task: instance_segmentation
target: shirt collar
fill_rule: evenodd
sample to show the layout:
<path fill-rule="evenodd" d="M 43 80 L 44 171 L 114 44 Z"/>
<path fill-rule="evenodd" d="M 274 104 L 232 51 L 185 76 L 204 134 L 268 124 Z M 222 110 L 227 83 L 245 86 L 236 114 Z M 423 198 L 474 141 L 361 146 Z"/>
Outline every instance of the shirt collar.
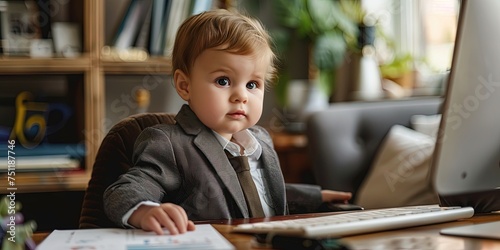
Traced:
<path fill-rule="evenodd" d="M 233 139 L 243 146 L 244 150 L 243 154 L 240 154 L 242 148 L 238 144 L 228 140 L 216 132 L 212 131 L 223 148 L 229 152 L 234 156 L 247 156 L 253 159 L 259 159 L 262 153 L 262 148 L 260 144 L 254 136 L 246 129 L 233 134 Z"/>

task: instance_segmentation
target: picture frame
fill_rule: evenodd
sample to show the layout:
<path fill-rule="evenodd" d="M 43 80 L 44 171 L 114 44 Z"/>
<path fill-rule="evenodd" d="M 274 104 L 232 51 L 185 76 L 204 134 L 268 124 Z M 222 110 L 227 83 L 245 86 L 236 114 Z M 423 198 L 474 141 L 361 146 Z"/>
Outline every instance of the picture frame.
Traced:
<path fill-rule="evenodd" d="M 22 1 L 0 1 L 0 19 L 1 25 L 3 54 L 8 55 L 15 55 L 26 56 L 30 54 L 31 39 L 41 39 L 41 31 L 39 23 L 38 7 L 35 1 L 29 0 Z"/>

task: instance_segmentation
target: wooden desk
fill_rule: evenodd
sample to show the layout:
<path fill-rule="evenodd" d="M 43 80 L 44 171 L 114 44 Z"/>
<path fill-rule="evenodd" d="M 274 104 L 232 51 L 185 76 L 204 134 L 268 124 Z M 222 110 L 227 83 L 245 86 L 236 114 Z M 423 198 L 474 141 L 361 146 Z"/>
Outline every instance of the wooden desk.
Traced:
<path fill-rule="evenodd" d="M 500 240 L 495 240 L 472 238 L 445 236 L 439 234 L 440 229 L 496 221 L 500 221 L 500 213 L 495 214 L 477 215 L 471 218 L 453 222 L 417 227 L 353 236 L 343 238 L 342 241 L 353 249 L 382 249 L 386 250 L 395 249 L 438 249 L 446 250 L 450 249 L 457 250 L 485 250 L 500 249 Z M 211 224 L 227 239 L 238 249 L 264 249 L 257 247 L 253 241 L 253 236 L 245 234 L 231 233 L 233 226 L 243 223 L 301 218 L 316 217 L 332 213 L 316 213 L 312 214 L 281 216 L 264 219 L 244 219 L 209 221 L 199 221 L 195 224 Z M 36 233 L 33 238 L 38 243 L 42 241 L 49 233 Z"/>

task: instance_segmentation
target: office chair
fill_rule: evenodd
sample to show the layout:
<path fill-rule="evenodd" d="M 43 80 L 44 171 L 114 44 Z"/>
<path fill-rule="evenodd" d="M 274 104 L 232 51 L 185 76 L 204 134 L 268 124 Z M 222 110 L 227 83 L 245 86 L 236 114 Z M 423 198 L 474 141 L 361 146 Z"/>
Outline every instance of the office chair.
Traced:
<path fill-rule="evenodd" d="M 124 119 L 112 127 L 101 143 L 94 163 L 91 178 L 85 193 L 79 223 L 80 229 L 89 228 L 107 228 L 118 227 L 111 222 L 105 214 L 103 206 L 103 194 L 106 188 L 114 182 L 133 165 L 132 158 L 134 144 L 137 137 L 145 128 L 160 124 L 175 124 L 175 114 L 157 113 L 141 113 Z"/>

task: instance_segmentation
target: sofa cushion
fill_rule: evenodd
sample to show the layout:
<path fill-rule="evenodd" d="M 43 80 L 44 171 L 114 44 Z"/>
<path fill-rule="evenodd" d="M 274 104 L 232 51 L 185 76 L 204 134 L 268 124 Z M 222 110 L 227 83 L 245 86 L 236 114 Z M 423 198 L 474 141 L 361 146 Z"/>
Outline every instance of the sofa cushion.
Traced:
<path fill-rule="evenodd" d="M 431 159 L 434 151 L 435 138 L 400 125 L 393 125 L 378 151 L 369 173 L 363 182 L 358 193 L 355 203 L 367 208 L 375 208 L 394 207 L 412 205 L 433 204 L 438 203 L 437 197 L 432 188 L 430 174 Z"/>
<path fill-rule="evenodd" d="M 421 133 L 434 137 L 438 136 L 437 135 L 441 120 L 441 114 L 437 114 L 433 115 L 414 115 L 412 116 L 410 122 L 411 124 L 411 128 Z"/>

